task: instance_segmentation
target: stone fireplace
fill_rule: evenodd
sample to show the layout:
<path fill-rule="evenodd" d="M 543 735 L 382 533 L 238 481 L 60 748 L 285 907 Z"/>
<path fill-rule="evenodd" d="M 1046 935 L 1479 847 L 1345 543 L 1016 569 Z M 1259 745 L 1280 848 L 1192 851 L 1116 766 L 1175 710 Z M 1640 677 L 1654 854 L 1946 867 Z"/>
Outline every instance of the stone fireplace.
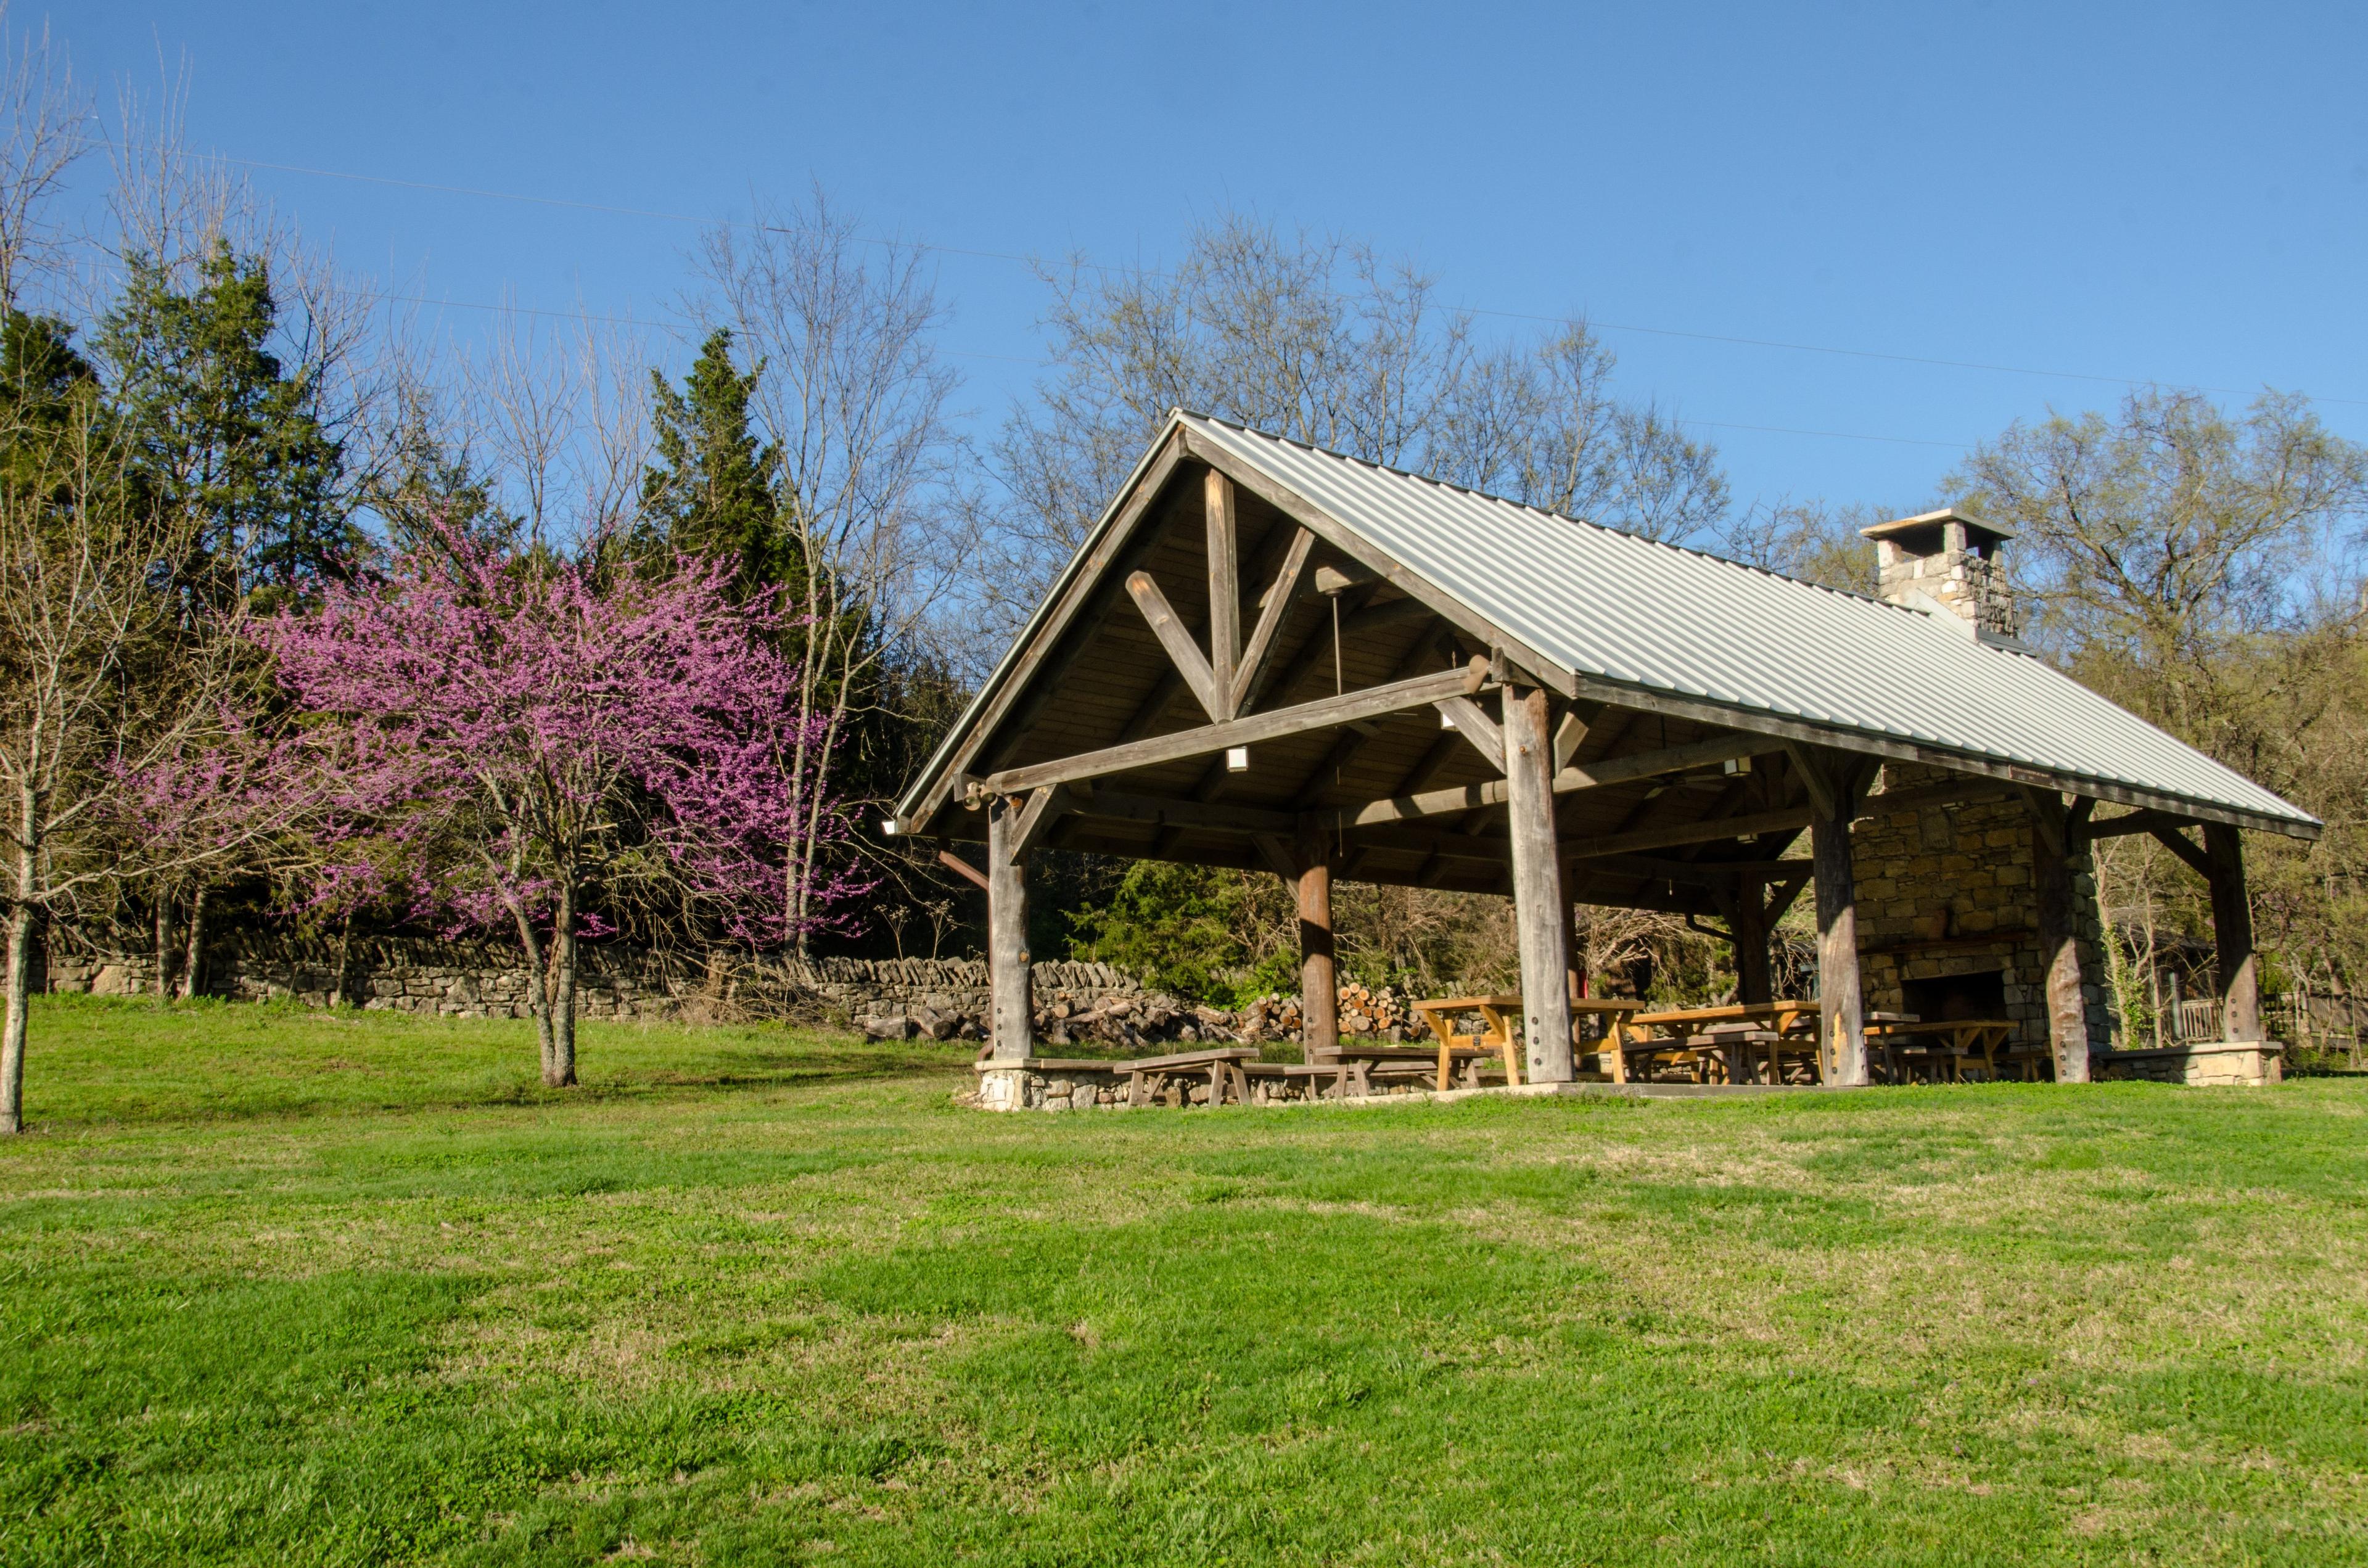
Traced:
<path fill-rule="evenodd" d="M 1869 1007 L 1931 1017 L 2004 1017 L 2017 1021 L 2016 1043 L 2044 1048 L 2049 1040 L 2044 966 L 2039 945 L 2033 817 L 2021 798 L 2009 797 L 1924 806 L 1914 812 L 1861 820 L 1851 834 L 1858 884 L 1862 981 Z M 1878 551 L 1881 597 L 1930 613 L 1941 624 L 1970 637 L 2011 638 L 2020 624 L 2004 570 L 2003 551 L 2013 532 L 1952 507 L 1866 528 Z M 2078 935 L 2091 1050 L 2104 1050 L 2112 1020 L 2100 979 L 2106 971 L 2091 864 L 2084 852 L 2073 859 L 2074 926 Z M 1885 769 L 1885 789 L 1899 790 L 1945 779 L 1941 770 L 1896 763 Z"/>

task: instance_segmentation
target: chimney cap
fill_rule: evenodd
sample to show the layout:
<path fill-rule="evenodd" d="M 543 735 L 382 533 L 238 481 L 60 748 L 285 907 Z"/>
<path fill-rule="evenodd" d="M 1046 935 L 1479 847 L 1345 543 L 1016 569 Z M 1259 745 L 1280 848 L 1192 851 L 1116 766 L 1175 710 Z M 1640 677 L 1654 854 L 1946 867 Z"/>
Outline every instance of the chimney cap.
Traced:
<path fill-rule="evenodd" d="M 1944 507 L 1930 512 L 1892 520 L 1862 528 L 1861 535 L 1872 540 L 1894 539 L 1953 522 L 1963 524 L 1967 528 L 1969 544 L 1977 545 L 1985 540 L 2006 541 L 2016 537 L 2014 530 L 1987 521 L 1953 507 Z"/>

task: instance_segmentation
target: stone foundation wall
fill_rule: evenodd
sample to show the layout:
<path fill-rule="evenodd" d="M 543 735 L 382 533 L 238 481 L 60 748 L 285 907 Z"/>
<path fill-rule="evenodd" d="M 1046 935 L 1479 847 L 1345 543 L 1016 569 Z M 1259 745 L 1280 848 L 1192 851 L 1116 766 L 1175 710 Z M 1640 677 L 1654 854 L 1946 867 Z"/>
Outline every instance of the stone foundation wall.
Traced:
<path fill-rule="evenodd" d="M 1113 1110 L 1129 1108 L 1130 1075 L 1117 1063 L 1104 1064 L 1088 1061 L 1032 1058 L 1020 1062 L 989 1062 L 976 1064 L 977 1087 L 972 1101 L 978 1108 L 997 1111 Z M 1332 1100 L 1339 1095 L 1339 1083 L 1328 1074 L 1279 1078 L 1260 1076 L 1250 1079 L 1251 1106 Z M 1169 1075 L 1153 1107 L 1184 1108 L 1209 1105 L 1212 1088 L 1204 1073 L 1186 1069 Z M 1431 1085 L 1429 1078 L 1396 1077 L 1373 1079 L 1350 1091 L 1364 1096 L 1408 1096 L 1427 1091 Z"/>
<path fill-rule="evenodd" d="M 2096 1075 L 2102 1079 L 2131 1079 L 2196 1085 L 2259 1087 L 2280 1083 L 2283 1078 L 2283 1048 L 2274 1041 L 2192 1042 L 2180 1047 L 2105 1053 L 2099 1059 Z"/>
<path fill-rule="evenodd" d="M 2016 1043 L 2045 1048 L 2049 1040 L 2044 967 L 2038 945 L 2032 820 L 2021 800 L 2009 798 L 1937 806 L 1860 822 L 1852 835 L 1863 994 L 1869 1010 L 1906 1011 L 1906 982 L 2001 971 L 2007 1017 L 2017 1021 Z M 2085 854 L 2075 862 L 2073 893 L 2092 1049 L 2101 1050 L 2112 1035 L 2104 953 L 2092 871 Z M 1885 789 L 1904 789 L 1947 778 L 1941 771 L 1895 764 L 1886 768 Z"/>

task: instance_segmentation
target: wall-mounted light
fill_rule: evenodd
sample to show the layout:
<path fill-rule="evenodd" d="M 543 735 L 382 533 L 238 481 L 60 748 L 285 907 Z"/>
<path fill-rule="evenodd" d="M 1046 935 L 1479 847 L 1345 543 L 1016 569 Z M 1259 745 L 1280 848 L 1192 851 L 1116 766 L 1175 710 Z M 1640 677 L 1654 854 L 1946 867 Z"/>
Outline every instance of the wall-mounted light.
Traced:
<path fill-rule="evenodd" d="M 1230 772 L 1237 773 L 1248 771 L 1249 767 L 1249 749 L 1246 745 L 1228 748 L 1225 755 L 1226 768 Z"/>
<path fill-rule="evenodd" d="M 1444 731 L 1453 731 L 1456 727 L 1455 721 L 1452 712 L 1442 707 L 1440 710 L 1440 728 Z"/>
<path fill-rule="evenodd" d="M 894 817 L 888 817 L 881 820 L 880 828 L 882 837 L 893 837 L 898 835 L 899 826 L 897 819 Z"/>

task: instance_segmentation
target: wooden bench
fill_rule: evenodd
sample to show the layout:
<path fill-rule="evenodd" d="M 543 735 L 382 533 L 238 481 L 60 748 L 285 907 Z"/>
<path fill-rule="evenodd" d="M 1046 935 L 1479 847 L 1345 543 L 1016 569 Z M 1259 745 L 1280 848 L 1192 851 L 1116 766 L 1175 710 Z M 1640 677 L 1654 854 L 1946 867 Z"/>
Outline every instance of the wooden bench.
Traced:
<path fill-rule="evenodd" d="M 1449 1044 L 1436 1048 L 1421 1046 L 1342 1046 L 1338 1059 L 1364 1062 L 1373 1075 L 1395 1077 L 1422 1074 L 1431 1076 L 1435 1087 L 1450 1087 L 1459 1081 L 1465 1087 L 1478 1086 L 1480 1068 L 1498 1059 L 1503 1052 L 1497 1044 Z"/>
<path fill-rule="evenodd" d="M 1240 1068 L 1251 1085 L 1262 1080 L 1283 1084 L 1303 1083 L 1307 1099 L 1320 1099 L 1325 1086 L 1330 1086 L 1334 1099 L 1366 1094 L 1370 1088 L 1368 1064 L 1362 1062 L 1344 1059 L 1326 1062 L 1286 1063 L 1250 1062 Z"/>
<path fill-rule="evenodd" d="M 1230 1090 L 1235 1104 L 1249 1104 L 1248 1079 L 1243 1065 L 1255 1061 L 1260 1051 L 1254 1046 L 1233 1046 L 1109 1062 L 1108 1070 L 1128 1075 L 1127 1104 L 1132 1107 L 1148 1106 L 1170 1079 L 1207 1074 L 1212 1107 L 1224 1104 Z"/>

